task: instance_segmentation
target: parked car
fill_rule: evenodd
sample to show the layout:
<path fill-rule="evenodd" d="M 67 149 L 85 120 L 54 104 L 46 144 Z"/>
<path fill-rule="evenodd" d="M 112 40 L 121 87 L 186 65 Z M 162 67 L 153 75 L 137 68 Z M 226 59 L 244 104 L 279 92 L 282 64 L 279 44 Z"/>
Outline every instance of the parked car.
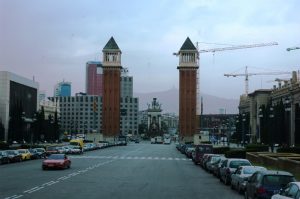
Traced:
<path fill-rule="evenodd" d="M 288 184 L 284 189 L 280 190 L 280 193 L 273 195 L 271 199 L 300 199 L 300 182 L 292 182 Z"/>
<path fill-rule="evenodd" d="M 71 149 L 71 154 L 82 154 L 83 153 L 81 147 L 79 146 L 72 146 Z"/>
<path fill-rule="evenodd" d="M 10 161 L 8 155 L 6 151 L 0 151 L 0 164 L 3 164 L 11 162 Z"/>
<path fill-rule="evenodd" d="M 213 168 L 218 162 L 221 158 L 222 156 L 225 157 L 222 155 L 216 154 L 212 154 L 214 155 L 209 156 L 205 164 L 205 168 L 208 172 L 212 173 L 213 169 Z"/>
<path fill-rule="evenodd" d="M 213 146 L 210 144 L 200 144 L 195 146 L 195 150 L 193 154 L 192 155 L 192 160 L 193 160 L 195 164 L 199 164 L 201 162 L 202 158 L 205 153 L 212 153 L 213 151 Z"/>
<path fill-rule="evenodd" d="M 40 157 L 36 149 L 29 149 L 29 151 L 31 154 L 31 159 L 39 159 Z"/>
<path fill-rule="evenodd" d="M 6 150 L 6 151 L 8 155 L 8 159 L 9 157 L 10 162 L 21 162 L 22 160 L 22 156 L 19 152 L 18 150 Z"/>
<path fill-rule="evenodd" d="M 294 177 L 291 173 L 283 171 L 265 170 L 267 171 L 257 171 L 251 176 L 246 184 L 245 191 L 245 199 L 254 198 L 269 199 L 273 196 L 272 195 L 276 194 L 280 192 L 280 189 L 284 188 L 288 183 L 296 181 Z"/>
<path fill-rule="evenodd" d="M 42 164 L 42 168 L 43 170 L 51 168 L 70 168 L 71 164 L 71 160 L 66 156 L 68 155 L 62 154 L 52 154 L 50 155 L 44 160 L 43 160 Z"/>
<path fill-rule="evenodd" d="M 220 181 L 224 182 L 225 185 L 229 185 L 231 182 L 231 176 L 239 166 L 251 166 L 251 163 L 246 159 L 242 159 L 230 158 L 226 160 L 222 163 L 220 170 Z"/>
<path fill-rule="evenodd" d="M 201 168 L 202 166 L 205 170 L 205 165 L 207 161 L 210 156 L 215 155 L 213 154 L 204 154 L 200 162 Z"/>
<path fill-rule="evenodd" d="M 239 193 L 243 193 L 245 188 L 246 183 L 249 177 L 255 172 L 261 170 L 266 170 L 266 168 L 265 167 L 255 166 L 240 166 L 231 176 L 231 187 L 232 189 L 236 189 Z"/>
<path fill-rule="evenodd" d="M 30 160 L 31 158 L 31 154 L 29 150 L 27 149 L 18 149 L 19 152 L 22 156 L 22 160 Z"/>
<path fill-rule="evenodd" d="M 219 178 L 220 178 L 220 170 L 221 166 L 223 163 L 227 158 L 223 156 L 221 156 L 220 159 L 221 160 L 219 160 L 214 164 L 211 165 L 212 169 L 212 171 L 213 175 L 214 175 Z"/>
<path fill-rule="evenodd" d="M 58 151 L 57 147 L 51 146 L 49 147 L 47 147 L 46 150 L 46 156 L 48 156 L 52 154 L 58 154 L 59 153 L 59 149 Z"/>
<path fill-rule="evenodd" d="M 45 158 L 46 156 L 46 150 L 43 148 L 34 148 L 37 152 L 40 158 Z"/>
<path fill-rule="evenodd" d="M 188 158 L 192 158 L 192 154 L 195 149 L 195 147 L 193 146 L 191 147 L 186 148 L 185 153 L 187 157 Z"/>

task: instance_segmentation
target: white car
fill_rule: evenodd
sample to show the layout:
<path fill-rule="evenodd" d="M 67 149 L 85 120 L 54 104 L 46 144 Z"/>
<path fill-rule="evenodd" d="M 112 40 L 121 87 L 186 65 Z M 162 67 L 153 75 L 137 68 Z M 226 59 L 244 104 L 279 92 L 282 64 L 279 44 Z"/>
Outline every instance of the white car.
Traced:
<path fill-rule="evenodd" d="M 275 195 L 273 195 L 271 199 L 300 199 L 300 182 L 291 182 L 279 193 Z"/>

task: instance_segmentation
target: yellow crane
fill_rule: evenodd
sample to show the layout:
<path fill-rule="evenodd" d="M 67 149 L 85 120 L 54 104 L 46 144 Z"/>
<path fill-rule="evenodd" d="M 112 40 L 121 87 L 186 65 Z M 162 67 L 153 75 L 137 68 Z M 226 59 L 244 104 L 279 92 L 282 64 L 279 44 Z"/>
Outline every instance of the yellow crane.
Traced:
<path fill-rule="evenodd" d="M 254 73 L 248 73 L 248 68 L 246 65 L 245 69 L 245 73 L 243 73 L 237 74 L 239 73 L 224 74 L 224 76 L 229 77 L 245 76 L 245 94 L 248 95 L 249 89 L 249 76 L 260 75 L 276 75 L 291 74 L 291 72 L 270 72 Z"/>

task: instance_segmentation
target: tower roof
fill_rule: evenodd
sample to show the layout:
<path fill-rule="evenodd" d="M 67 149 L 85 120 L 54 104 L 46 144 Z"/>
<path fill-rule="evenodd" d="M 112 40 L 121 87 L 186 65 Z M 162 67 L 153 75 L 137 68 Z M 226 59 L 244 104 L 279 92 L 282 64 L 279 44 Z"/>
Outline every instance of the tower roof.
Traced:
<path fill-rule="evenodd" d="M 188 36 L 187 38 L 180 49 L 181 50 L 197 50 L 193 43 L 192 42 Z"/>
<path fill-rule="evenodd" d="M 120 50 L 118 46 L 113 37 L 111 37 L 109 41 L 107 43 L 103 49 L 104 50 Z"/>

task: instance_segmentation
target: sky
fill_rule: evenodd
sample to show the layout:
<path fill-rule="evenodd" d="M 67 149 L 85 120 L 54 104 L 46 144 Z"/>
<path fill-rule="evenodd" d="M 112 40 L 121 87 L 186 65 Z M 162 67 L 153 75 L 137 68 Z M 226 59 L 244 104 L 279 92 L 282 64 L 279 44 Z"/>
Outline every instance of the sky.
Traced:
<path fill-rule="evenodd" d="M 58 82 L 63 80 L 72 82 L 72 93 L 85 92 L 85 65 L 87 61 L 102 61 L 102 50 L 112 35 L 122 51 L 122 66 L 129 69 L 129 73 L 134 79 L 134 92 L 144 93 L 167 90 L 179 87 L 179 72 L 177 68 L 179 59 L 173 53 L 178 51 L 188 36 L 194 43 L 199 42 L 199 49 L 225 48 L 234 45 L 247 45 L 272 42 L 278 42 L 279 45 L 256 48 L 200 54 L 200 92 L 229 99 L 238 99 L 245 91 L 244 76 L 224 78 L 224 73 L 243 73 L 247 65 L 249 73 L 280 72 L 290 72 L 294 70 L 300 70 L 300 50 L 286 51 L 289 47 L 300 46 L 300 1 L 296 0 L 155 0 L 148 1 L 134 0 L 85 0 L 0 0 L 0 71 L 9 71 L 31 79 L 34 77 L 40 86 L 40 90 L 45 90 L 48 96 L 52 96 L 54 85 Z M 289 79 L 291 75 L 257 75 L 249 77 L 249 91 L 272 88 L 275 78 Z"/>

